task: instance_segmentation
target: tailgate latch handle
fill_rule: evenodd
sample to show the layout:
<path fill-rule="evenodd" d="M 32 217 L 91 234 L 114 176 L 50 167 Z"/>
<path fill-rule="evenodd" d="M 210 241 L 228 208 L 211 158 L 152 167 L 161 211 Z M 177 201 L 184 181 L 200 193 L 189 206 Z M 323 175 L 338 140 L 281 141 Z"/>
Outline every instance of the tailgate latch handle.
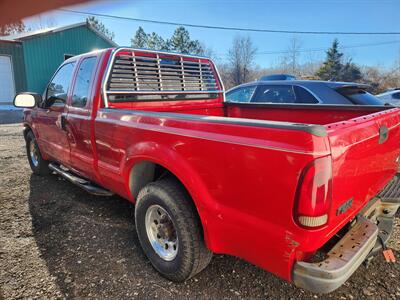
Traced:
<path fill-rule="evenodd" d="M 385 142 L 387 140 L 389 135 L 389 131 L 387 127 L 385 126 L 380 126 L 379 129 L 379 144 L 381 144 Z"/>

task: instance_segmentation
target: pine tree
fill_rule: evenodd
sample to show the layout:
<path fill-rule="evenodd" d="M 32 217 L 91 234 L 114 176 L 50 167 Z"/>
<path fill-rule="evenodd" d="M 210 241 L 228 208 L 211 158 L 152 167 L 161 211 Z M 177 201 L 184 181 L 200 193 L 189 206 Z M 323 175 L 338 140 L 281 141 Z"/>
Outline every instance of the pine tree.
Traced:
<path fill-rule="evenodd" d="M 333 42 L 332 47 L 327 50 L 326 55 L 326 59 L 322 66 L 321 67 L 315 74 L 323 80 L 339 80 L 343 66 L 341 60 L 342 62 L 342 59 L 343 53 L 339 52 L 338 47 L 339 47 L 339 43 L 337 39 L 336 38 Z"/>
<path fill-rule="evenodd" d="M 174 32 L 172 36 L 167 42 L 168 47 L 169 49 L 180 53 L 189 54 L 193 54 L 200 55 L 204 53 L 204 50 L 201 44 L 198 40 L 192 40 L 191 41 L 189 32 L 183 26 L 179 26 Z"/>
<path fill-rule="evenodd" d="M 326 59 L 321 68 L 314 74 L 323 80 L 342 81 L 353 82 L 358 81 L 362 78 L 362 74 L 360 68 L 356 64 L 352 62 L 351 57 L 347 62 L 343 63 L 343 53 L 339 52 L 339 43 L 337 39 L 335 39 L 332 44 L 331 48 L 328 49 Z"/>
<path fill-rule="evenodd" d="M 115 36 L 114 32 L 111 31 L 106 28 L 105 25 L 96 18 L 93 16 L 91 16 L 86 19 L 86 22 L 89 24 L 98 31 L 102 33 L 111 40 L 113 40 Z"/>
<path fill-rule="evenodd" d="M 350 60 L 343 65 L 340 78 L 340 81 L 345 81 L 350 82 L 359 81 L 361 78 L 362 80 L 362 74 L 360 68 L 355 64 Z"/>
<path fill-rule="evenodd" d="M 160 36 L 154 32 L 151 32 L 153 33 L 147 35 L 147 43 L 146 48 L 156 50 L 169 50 L 167 44 L 161 36 Z"/>
<path fill-rule="evenodd" d="M 154 32 L 150 34 L 146 34 L 142 27 L 139 27 L 136 32 L 134 36 L 131 40 L 132 47 L 139 48 L 145 48 L 155 50 L 166 50 L 175 51 L 180 53 L 201 55 L 205 52 L 204 48 L 198 40 L 191 40 L 189 32 L 183 27 L 177 27 L 170 39 L 164 40 L 161 36 Z"/>
<path fill-rule="evenodd" d="M 140 25 L 136 32 L 134 37 L 131 40 L 131 46 L 135 48 L 148 48 L 148 36 L 145 32 L 141 26 Z"/>

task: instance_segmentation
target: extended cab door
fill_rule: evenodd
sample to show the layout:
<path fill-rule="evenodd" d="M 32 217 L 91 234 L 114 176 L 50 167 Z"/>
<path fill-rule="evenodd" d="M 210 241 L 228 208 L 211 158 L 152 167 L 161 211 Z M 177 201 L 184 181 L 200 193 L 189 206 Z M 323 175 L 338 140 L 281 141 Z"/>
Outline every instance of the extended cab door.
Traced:
<path fill-rule="evenodd" d="M 68 165 L 70 154 L 70 149 L 64 120 L 66 115 L 66 103 L 69 96 L 70 86 L 72 79 L 75 63 L 74 61 L 61 66 L 54 75 L 48 86 L 44 95 L 44 101 L 36 113 L 35 120 L 37 127 L 39 145 L 51 158 L 51 159 L 60 163 Z"/>
<path fill-rule="evenodd" d="M 72 87 L 71 97 L 68 103 L 68 113 L 66 117 L 66 121 L 68 134 L 68 138 L 71 150 L 70 158 L 70 166 L 76 172 L 89 179 L 95 180 L 94 175 L 94 168 L 93 133 L 93 124 L 91 115 L 94 95 L 93 84 L 98 57 L 94 55 L 82 57 L 78 64 L 74 83 Z"/>

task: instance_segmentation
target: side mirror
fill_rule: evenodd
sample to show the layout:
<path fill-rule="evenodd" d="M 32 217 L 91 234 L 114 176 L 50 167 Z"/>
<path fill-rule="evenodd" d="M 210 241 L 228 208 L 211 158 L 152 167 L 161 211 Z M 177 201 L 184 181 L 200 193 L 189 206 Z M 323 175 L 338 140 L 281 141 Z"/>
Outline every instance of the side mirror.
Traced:
<path fill-rule="evenodd" d="M 42 99 L 41 95 L 34 93 L 20 93 L 15 96 L 13 103 L 15 107 L 22 108 L 31 108 L 35 107 L 38 103 L 41 103 Z"/>

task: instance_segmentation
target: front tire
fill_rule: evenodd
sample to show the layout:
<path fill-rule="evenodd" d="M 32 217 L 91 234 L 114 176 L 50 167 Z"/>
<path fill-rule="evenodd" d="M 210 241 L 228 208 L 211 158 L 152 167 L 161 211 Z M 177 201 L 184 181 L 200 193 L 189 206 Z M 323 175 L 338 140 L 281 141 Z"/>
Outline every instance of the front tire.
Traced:
<path fill-rule="evenodd" d="M 46 175 L 50 174 L 50 170 L 48 167 L 49 162 L 48 161 L 43 159 L 40 152 L 36 139 L 32 131 L 29 131 L 26 135 L 26 147 L 28 160 L 31 168 L 34 174 L 41 175 Z"/>
<path fill-rule="evenodd" d="M 181 184 L 174 179 L 168 178 L 146 185 L 139 193 L 136 204 L 135 213 L 136 230 L 142 247 L 146 255 L 156 270 L 160 272 L 163 276 L 173 281 L 180 282 L 190 278 L 204 269 L 209 263 L 212 257 L 212 253 L 205 245 L 200 221 L 195 208 L 191 201 L 191 198 Z"/>

